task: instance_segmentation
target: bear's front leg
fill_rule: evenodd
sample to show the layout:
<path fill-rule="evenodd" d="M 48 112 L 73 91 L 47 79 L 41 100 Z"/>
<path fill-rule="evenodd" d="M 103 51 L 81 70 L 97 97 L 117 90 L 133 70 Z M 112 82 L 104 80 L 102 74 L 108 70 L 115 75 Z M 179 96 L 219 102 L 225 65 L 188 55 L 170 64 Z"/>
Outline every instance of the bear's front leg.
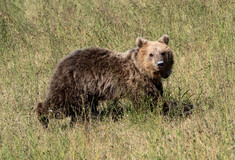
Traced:
<path fill-rule="evenodd" d="M 194 108 L 193 104 L 184 105 L 180 105 L 176 103 L 178 102 L 170 101 L 165 102 L 167 101 L 165 101 L 163 105 L 163 106 L 162 110 L 164 115 L 170 114 L 172 113 L 174 115 L 178 113 L 179 113 L 180 116 L 187 116 L 191 114 L 192 114 L 193 108 Z"/>

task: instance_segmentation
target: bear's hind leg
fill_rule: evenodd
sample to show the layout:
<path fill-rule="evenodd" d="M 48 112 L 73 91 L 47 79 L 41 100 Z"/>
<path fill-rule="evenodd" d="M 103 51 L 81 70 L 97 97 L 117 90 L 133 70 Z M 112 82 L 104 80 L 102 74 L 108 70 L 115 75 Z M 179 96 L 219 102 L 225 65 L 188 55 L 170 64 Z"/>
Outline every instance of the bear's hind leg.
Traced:
<path fill-rule="evenodd" d="M 36 111 L 38 115 L 38 120 L 42 123 L 45 128 L 49 127 L 48 126 L 49 120 L 48 116 L 48 112 L 45 107 L 44 107 L 42 103 L 39 103 L 36 109 Z"/>
<path fill-rule="evenodd" d="M 70 122 L 70 126 L 72 129 L 78 120 L 78 116 L 77 112 L 74 111 L 70 114 L 71 118 Z"/>

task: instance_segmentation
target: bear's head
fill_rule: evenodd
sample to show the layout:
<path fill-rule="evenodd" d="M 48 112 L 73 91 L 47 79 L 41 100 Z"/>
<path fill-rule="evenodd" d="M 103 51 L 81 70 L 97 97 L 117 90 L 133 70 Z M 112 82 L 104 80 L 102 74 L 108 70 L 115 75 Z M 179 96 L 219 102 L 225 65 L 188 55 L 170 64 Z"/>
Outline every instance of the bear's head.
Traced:
<path fill-rule="evenodd" d="M 138 67 L 142 73 L 148 76 L 152 79 L 158 79 L 162 77 L 164 78 L 168 78 L 172 71 L 172 67 L 174 63 L 173 55 L 171 50 L 168 46 L 169 38 L 167 35 L 163 35 L 162 37 L 157 40 L 159 41 L 149 41 L 139 37 L 136 39 L 136 43 L 139 49 L 139 51 L 136 56 L 136 62 Z"/>

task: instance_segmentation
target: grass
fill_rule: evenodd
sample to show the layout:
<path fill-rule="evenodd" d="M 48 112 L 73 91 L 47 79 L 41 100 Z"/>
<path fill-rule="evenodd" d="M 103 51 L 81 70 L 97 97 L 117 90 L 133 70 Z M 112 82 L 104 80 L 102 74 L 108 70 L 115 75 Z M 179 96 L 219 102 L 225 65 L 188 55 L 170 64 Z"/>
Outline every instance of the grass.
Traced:
<path fill-rule="evenodd" d="M 234 159 L 235 147 L 234 133 L 235 127 L 235 47 L 234 42 L 235 32 L 235 3 L 230 0 L 197 0 L 175 0 L 157 1 L 153 0 L 141 1 L 124 0 L 116 1 L 94 0 L 82 1 L 68 0 L 64 1 L 58 0 L 45 1 L 41 0 L 8 0 L 1 0 L 0 5 L 0 126 L 0 159 L 159 159 Z M 179 102 L 190 101 L 196 105 L 194 114 L 187 118 L 173 117 L 173 118 L 149 112 L 141 113 L 133 111 L 127 112 L 122 120 L 114 122 L 107 117 L 104 121 L 93 121 L 88 133 L 84 125 L 78 124 L 73 130 L 67 127 L 69 119 L 61 120 L 55 120 L 50 123 L 49 129 L 45 130 L 38 121 L 36 115 L 33 111 L 37 104 L 45 99 L 49 82 L 55 66 L 63 56 L 76 49 L 97 46 L 123 52 L 135 46 L 135 40 L 139 35 L 150 40 L 156 40 L 165 33 L 171 38 L 169 44 L 175 55 L 175 63 L 173 74 L 164 82 L 165 98 L 174 99 Z"/>

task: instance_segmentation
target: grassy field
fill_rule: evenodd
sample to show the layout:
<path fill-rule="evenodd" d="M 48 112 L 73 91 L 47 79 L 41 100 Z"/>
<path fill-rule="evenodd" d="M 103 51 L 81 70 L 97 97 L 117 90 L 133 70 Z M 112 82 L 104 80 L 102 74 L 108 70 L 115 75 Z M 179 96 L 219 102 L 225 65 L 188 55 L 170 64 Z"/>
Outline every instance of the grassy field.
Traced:
<path fill-rule="evenodd" d="M 163 1 L 151 0 L 122 0 L 118 1 L 92 0 L 85 1 L 65 0 L 0 0 L 0 159 L 85 159 L 89 160 L 96 159 L 156 159 L 160 160 L 171 159 L 235 159 L 235 32 L 235 3 L 231 0 L 167 0 Z M 150 40 L 156 40 L 165 33 L 170 36 L 170 46 L 175 56 L 175 62 L 173 73 L 164 83 L 165 98 L 173 99 L 179 102 L 190 101 L 196 106 L 195 111 L 190 117 L 184 118 L 177 116 L 171 117 L 149 112 L 138 112 L 133 110 L 126 112 L 124 118 L 114 123 L 108 116 L 104 121 L 92 121 L 89 131 L 85 130 L 85 126 L 78 123 L 74 129 L 68 128 L 69 119 L 51 121 L 48 129 L 44 129 L 37 119 L 34 109 L 38 102 L 42 102 L 46 97 L 48 85 L 55 66 L 59 60 L 75 49 L 84 48 L 91 46 L 98 46 L 123 52 L 135 46 L 135 40 L 139 35 Z"/>

